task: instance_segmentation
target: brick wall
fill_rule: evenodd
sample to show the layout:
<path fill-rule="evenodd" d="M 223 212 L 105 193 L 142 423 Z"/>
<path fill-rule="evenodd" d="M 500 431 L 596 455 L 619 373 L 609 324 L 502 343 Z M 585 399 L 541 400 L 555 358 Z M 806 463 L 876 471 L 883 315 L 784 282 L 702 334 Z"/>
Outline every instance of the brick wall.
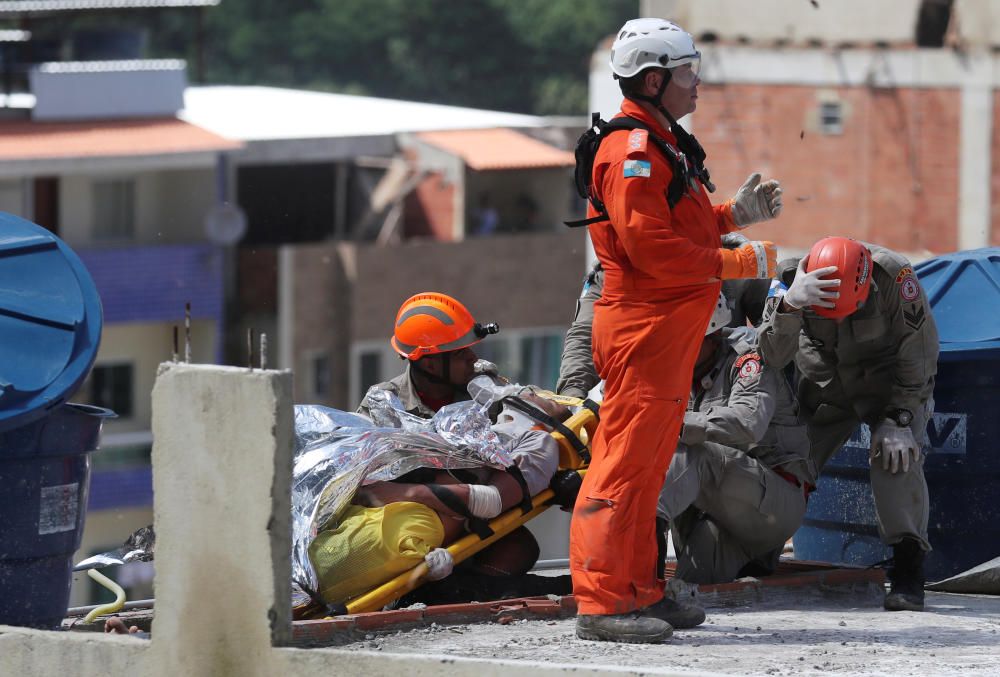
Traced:
<path fill-rule="evenodd" d="M 269 246 L 247 248 L 239 248 L 238 253 L 237 292 L 240 310 L 244 313 L 268 313 L 273 314 L 277 312 L 278 279 L 277 247 Z"/>
<path fill-rule="evenodd" d="M 868 240 L 905 252 L 943 252 L 957 249 L 957 202 L 959 182 L 959 92 L 953 89 L 825 88 L 765 85 L 701 85 L 698 110 L 694 115 L 694 131 L 708 152 L 708 164 L 718 188 L 714 201 L 727 200 L 753 170 L 778 178 L 783 182 L 785 210 L 778 222 L 756 226 L 749 232 L 755 238 L 772 240 L 784 247 L 805 248 L 824 235 L 841 234 Z M 819 102 L 824 97 L 836 97 L 843 103 L 843 133 L 824 135 L 818 127 Z"/>
<path fill-rule="evenodd" d="M 296 402 L 305 402 L 345 408 L 345 398 L 349 388 L 350 366 L 348 362 L 351 336 L 351 320 L 354 244 L 318 243 L 294 246 L 293 314 L 294 397 Z M 325 397 L 316 397 L 308 380 L 311 375 L 310 358 L 325 354 L 329 359 L 330 393 Z"/>
<path fill-rule="evenodd" d="M 458 243 L 410 242 L 394 247 L 361 246 L 357 251 L 358 280 L 353 291 L 353 340 L 387 339 L 400 304 L 415 292 L 439 291 L 453 295 L 465 304 L 476 318 L 484 322 L 497 321 L 502 327 L 525 328 L 570 324 L 585 268 L 585 241 L 582 229 L 565 230 L 554 234 L 521 235 L 474 239 Z"/>
<path fill-rule="evenodd" d="M 342 408 L 354 406 L 349 395 L 350 346 L 353 341 L 388 340 L 399 305 L 412 294 L 423 291 L 439 291 L 457 296 L 481 322 L 497 322 L 505 328 L 568 326 L 572 319 L 586 265 L 584 232 L 566 230 L 558 233 L 493 237 L 459 242 L 411 241 L 392 247 L 328 243 L 296 246 L 294 256 L 294 287 L 296 298 L 294 310 L 295 401 L 308 401 Z M 309 394 L 307 355 L 325 352 L 330 358 L 332 385 L 331 397 L 320 401 Z"/>

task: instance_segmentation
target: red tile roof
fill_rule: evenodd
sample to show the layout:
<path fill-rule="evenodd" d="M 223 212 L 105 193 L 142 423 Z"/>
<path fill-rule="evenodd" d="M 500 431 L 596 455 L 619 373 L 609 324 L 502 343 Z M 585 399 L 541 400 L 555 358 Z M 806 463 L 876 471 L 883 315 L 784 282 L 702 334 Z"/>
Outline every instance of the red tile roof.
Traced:
<path fill-rule="evenodd" d="M 562 167 L 575 166 L 574 154 L 557 148 L 517 131 L 501 129 L 443 131 L 418 133 L 416 137 L 425 142 L 462 158 L 466 165 L 472 170 L 493 170 Z"/>
<path fill-rule="evenodd" d="M 174 154 L 234 150 L 243 146 L 240 142 L 229 140 L 189 123 L 173 118 L 158 119 L 78 121 L 68 122 L 0 121 L 0 161 Z"/>

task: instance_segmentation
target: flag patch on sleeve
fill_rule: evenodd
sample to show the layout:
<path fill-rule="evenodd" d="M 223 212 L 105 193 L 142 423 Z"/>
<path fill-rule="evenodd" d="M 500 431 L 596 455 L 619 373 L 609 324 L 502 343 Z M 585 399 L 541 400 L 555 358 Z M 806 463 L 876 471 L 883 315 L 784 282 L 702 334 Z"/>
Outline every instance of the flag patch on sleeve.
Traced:
<path fill-rule="evenodd" d="M 638 177 L 650 177 L 651 173 L 651 164 L 649 161 L 639 160 L 626 160 L 623 165 L 624 169 L 623 178 Z"/>

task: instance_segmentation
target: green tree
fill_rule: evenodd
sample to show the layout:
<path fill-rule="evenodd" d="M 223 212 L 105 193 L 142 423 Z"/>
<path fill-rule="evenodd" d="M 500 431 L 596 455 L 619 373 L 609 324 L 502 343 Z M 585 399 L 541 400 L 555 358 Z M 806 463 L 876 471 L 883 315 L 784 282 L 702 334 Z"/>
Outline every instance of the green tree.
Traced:
<path fill-rule="evenodd" d="M 598 44 L 638 10 L 636 0 L 282 0 L 227 0 L 205 12 L 207 79 L 210 83 L 257 84 L 319 89 L 531 113 L 585 114 L 590 57 Z M 194 61 L 195 12 L 164 10 L 131 14 L 146 21 L 152 56 L 179 56 Z"/>

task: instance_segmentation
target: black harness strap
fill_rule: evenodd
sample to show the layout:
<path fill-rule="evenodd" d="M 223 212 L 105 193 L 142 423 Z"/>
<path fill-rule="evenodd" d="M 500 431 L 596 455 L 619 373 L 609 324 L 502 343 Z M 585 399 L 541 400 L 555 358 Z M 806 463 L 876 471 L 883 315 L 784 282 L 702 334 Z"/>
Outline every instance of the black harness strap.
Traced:
<path fill-rule="evenodd" d="M 600 421 L 600 405 L 594 401 L 589 398 L 585 398 L 582 403 L 581 406 L 591 411 L 595 416 L 598 422 Z"/>
<path fill-rule="evenodd" d="M 580 196 L 588 200 L 596 212 L 598 216 L 572 221 L 563 222 L 570 227 L 581 227 L 610 220 L 604 203 L 597 198 L 591 184 L 594 159 L 602 142 L 609 134 L 619 131 L 629 131 L 640 129 L 648 132 L 648 137 L 670 163 L 673 173 L 667 192 L 668 209 L 672 209 L 686 192 L 690 184 L 692 174 L 701 177 L 702 173 L 697 167 L 692 168 L 687 159 L 686 155 L 664 139 L 656 135 L 650 127 L 637 119 L 626 116 L 614 118 L 609 121 L 602 121 L 597 113 L 592 113 L 592 126 L 579 138 L 576 149 L 576 159 L 577 163 L 575 179 L 577 190 Z M 707 169 L 703 174 L 707 179 Z"/>
<path fill-rule="evenodd" d="M 514 464 L 505 469 L 507 473 L 511 475 L 518 484 L 522 493 L 522 499 L 519 505 L 523 514 L 528 514 L 533 508 L 532 498 L 525 478 L 519 467 Z"/>
<path fill-rule="evenodd" d="M 553 418 L 537 407 L 515 397 L 506 398 L 505 403 L 563 435 L 584 461 L 589 463 L 591 457 L 588 449 L 575 433 L 562 423 Z"/>
<path fill-rule="evenodd" d="M 473 515 L 466 504 L 460 500 L 454 492 L 444 486 L 437 484 L 426 485 L 435 496 L 447 507 L 453 511 L 464 516 L 468 521 L 468 528 L 480 538 L 484 540 L 494 534 L 494 531 L 490 528 L 487 520 Z"/>

